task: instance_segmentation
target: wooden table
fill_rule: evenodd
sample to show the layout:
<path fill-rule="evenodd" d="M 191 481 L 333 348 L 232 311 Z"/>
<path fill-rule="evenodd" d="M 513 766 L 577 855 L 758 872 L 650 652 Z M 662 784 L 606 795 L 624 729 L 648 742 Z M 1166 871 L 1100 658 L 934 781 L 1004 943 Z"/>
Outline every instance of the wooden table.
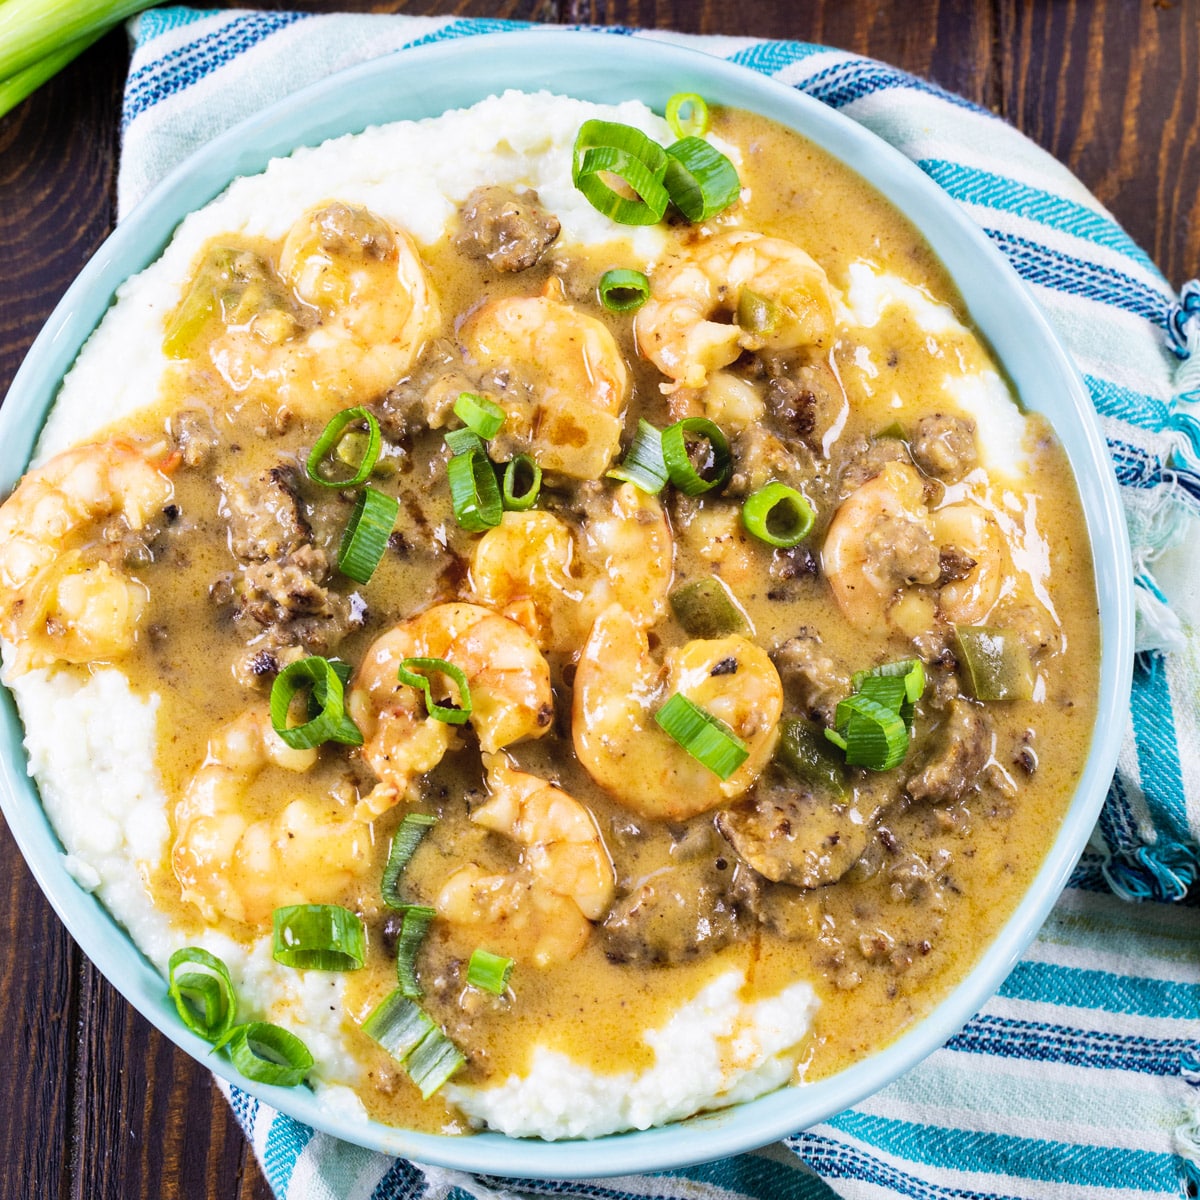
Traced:
<path fill-rule="evenodd" d="M 1200 0 L 1091 0 L 1040 4 L 1001 0 L 907 0 L 755 0 L 732 7 L 705 0 L 401 0 L 395 3 L 265 3 L 263 7 L 499 16 L 553 23 L 631 24 L 698 32 L 787 37 L 833 44 L 921 73 L 1006 117 L 1071 167 L 1111 209 L 1177 286 L 1200 269 Z M 0 820 L 0 1200 L 167 1200 L 174 1197 L 267 1198 L 271 1192 L 210 1076 L 135 1013 L 82 955 L 48 906 Z M 0 394 L 4 394 L 28 346 L 65 289 L 113 227 L 121 91 L 128 61 L 124 33 L 109 34 L 47 87 L 0 122 Z"/>

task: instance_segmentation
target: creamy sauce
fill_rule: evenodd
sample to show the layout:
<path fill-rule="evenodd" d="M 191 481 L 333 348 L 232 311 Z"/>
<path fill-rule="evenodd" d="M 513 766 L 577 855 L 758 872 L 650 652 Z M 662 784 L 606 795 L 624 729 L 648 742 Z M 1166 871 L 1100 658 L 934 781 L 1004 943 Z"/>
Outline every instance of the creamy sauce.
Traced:
<path fill-rule="evenodd" d="M 598 929 L 576 957 L 541 970 L 518 961 L 510 993 L 498 999 L 463 987 L 459 969 L 479 939 L 436 920 L 419 959 L 426 1009 L 468 1054 L 459 1083 L 483 1084 L 526 1072 L 535 1044 L 558 1049 L 598 1072 L 645 1068 L 652 1055 L 633 1032 L 662 1025 L 678 1005 L 731 965 L 746 973 L 746 1001 L 774 995 L 797 978 L 811 980 L 822 1002 L 796 1074 L 807 1081 L 834 1073 L 898 1037 L 965 975 L 1015 907 L 1045 855 L 1080 775 L 1094 720 L 1099 639 L 1091 562 L 1077 495 L 1061 449 L 1041 418 L 1031 415 L 1021 479 L 973 491 L 1012 540 L 1011 562 L 1041 589 L 1054 632 L 1036 658 L 1037 698 L 988 704 L 992 742 L 982 787 L 949 802 L 890 804 L 864 850 L 839 881 L 811 889 L 758 880 L 728 945 L 669 964 L 618 961 Z M 825 399 L 803 489 L 818 514 L 815 529 L 799 552 L 777 552 L 743 532 L 735 499 L 671 500 L 665 505 L 675 538 L 672 587 L 717 575 L 728 585 L 760 645 L 773 652 L 803 629 L 818 631 L 824 653 L 847 673 L 913 655 L 913 641 L 894 628 L 865 632 L 846 621 L 817 565 L 825 533 L 847 489 L 842 474 L 860 450 L 898 423 L 906 436 L 921 416 L 955 411 L 944 379 L 995 371 L 943 270 L 914 231 L 887 203 L 820 150 L 758 117 L 721 110 L 714 131 L 742 151 L 743 202 L 732 215 L 738 226 L 789 240 L 813 255 L 835 287 L 847 292 L 854 263 L 906 280 L 960 316 L 935 337 L 904 304 L 887 305 L 872 326 L 843 326 L 835 344 L 793 356 L 793 373 Z M 158 767 L 172 803 L 183 795 L 215 730 L 265 695 L 245 685 L 246 623 L 233 618 L 243 565 L 231 553 L 222 487 L 288 463 L 298 476 L 325 417 L 281 420 L 249 390 L 238 403 L 202 355 L 182 358 L 154 409 L 121 426 L 121 434 L 178 444 L 185 409 L 214 442 L 200 464 L 174 470 L 175 520 L 133 572 L 147 587 L 151 605 L 132 654 L 120 664 L 142 695 L 160 695 Z M 440 817 L 404 875 L 405 898 L 432 904 L 447 875 L 465 860 L 502 873 L 516 866 L 517 847 L 468 820 L 485 790 L 474 736 L 463 734 L 455 751 L 369 828 L 370 860 L 350 887 L 319 898 L 362 914 L 370 936 L 367 968 L 350 976 L 345 996 L 350 1038 L 365 1068 L 358 1092 L 374 1117 L 411 1128 L 465 1132 L 465 1123 L 441 1098 L 422 1103 L 403 1070 L 354 1026 L 394 987 L 394 935 L 378 884 L 392 834 L 413 807 Z M 451 510 L 441 429 L 416 429 L 388 440 L 375 486 L 399 497 L 400 515 L 389 551 L 368 585 L 333 582 L 365 616 L 327 651 L 355 665 L 379 633 L 434 604 L 471 596 L 470 561 L 478 536 L 459 529 Z M 662 395 L 662 374 L 637 353 L 630 316 L 606 312 L 595 300 L 595 281 L 606 268 L 628 265 L 620 244 L 574 252 L 552 245 L 529 270 L 503 276 L 464 256 L 449 237 L 420 251 L 444 319 L 413 373 L 430 380 L 438 355 L 454 356 L 456 330 L 490 299 L 539 294 L 548 279 L 560 279 L 569 302 L 608 327 L 632 376 L 623 445 L 641 416 L 661 427 L 700 404 L 694 395 Z M 619 897 L 663 866 L 716 858 L 717 872 L 754 874 L 715 829 L 711 812 L 684 822 L 657 821 L 631 812 L 594 783 L 573 755 L 570 728 L 576 649 L 548 652 L 556 711 L 550 735 L 509 748 L 519 768 L 556 782 L 591 811 L 614 866 Z M 240 809 L 248 821 L 270 820 L 296 796 L 319 798 L 347 818 L 376 780 L 358 753 L 327 744 L 316 767 L 302 775 L 269 766 L 247 785 Z M 316 546 L 333 559 L 354 497 L 305 485 L 301 489 Z M 155 901 L 187 934 L 205 925 L 197 909 L 183 900 L 168 852 L 148 881 Z M 575 521 L 577 485 L 551 480 L 541 501 Z M 910 769 L 943 714 L 927 698 L 918 710 Z M 651 632 L 658 654 L 689 639 L 669 614 Z M 311 880 L 280 875 L 278 904 L 307 900 Z M 244 238 L 225 242 L 277 265 L 280 244 Z M 928 482 L 935 507 L 971 490 L 962 480 Z M 761 394 L 767 384 L 749 357 L 731 368 Z M 225 919 L 218 923 L 237 939 L 262 932 Z M 719 539 L 704 524 L 713 515 L 726 522 Z M 802 708 L 787 685 L 785 713 Z M 680 229 L 677 242 L 687 248 L 698 233 Z"/>

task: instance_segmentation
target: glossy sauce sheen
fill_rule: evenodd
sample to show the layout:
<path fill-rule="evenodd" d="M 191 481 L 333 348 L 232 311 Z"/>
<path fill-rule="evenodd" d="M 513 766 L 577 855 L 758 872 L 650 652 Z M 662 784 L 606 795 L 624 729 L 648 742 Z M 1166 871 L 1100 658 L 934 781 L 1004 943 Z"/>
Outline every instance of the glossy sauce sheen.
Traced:
<path fill-rule="evenodd" d="M 746 999 L 771 996 L 796 978 L 810 979 L 822 1002 L 796 1076 L 809 1080 L 833 1073 L 896 1038 L 963 977 L 1013 910 L 1057 831 L 1088 750 L 1095 708 L 1098 634 L 1090 552 L 1070 472 L 1052 432 L 1033 416 L 1028 476 L 1011 487 L 1010 503 L 1038 521 L 1062 647 L 1038 660 L 1041 699 L 992 705 L 998 762 L 1017 787 L 986 787 L 954 803 L 918 805 L 888 814 L 883 823 L 893 854 L 878 840 L 839 883 L 807 890 L 772 884 L 761 902 L 770 920 L 747 920 L 733 944 L 684 964 L 644 965 L 611 962 L 597 934 L 572 961 L 542 971 L 518 962 L 508 997 L 494 998 L 452 986 L 447 964 L 468 957 L 475 944 L 436 921 L 419 961 L 427 1008 L 469 1056 L 460 1082 L 498 1081 L 526 1070 L 534 1043 L 557 1048 L 602 1073 L 644 1067 L 652 1056 L 639 1037 L 732 963 L 746 971 Z M 202 467 L 174 475 L 179 521 L 156 561 L 137 570 L 153 605 L 127 669 L 139 692 L 160 694 L 158 760 L 168 797 L 179 798 L 217 725 L 239 715 L 254 696 L 233 681 L 230 664 L 245 650 L 225 607 L 208 599 L 212 582 L 233 572 L 216 479 L 254 476 L 284 460 L 301 466 L 324 421 L 294 421 L 281 432 L 251 402 L 234 411 L 215 380 L 192 374 L 137 424 L 141 433 L 160 437 L 180 407 L 206 411 L 222 440 Z M 961 309 L 951 283 L 911 227 L 848 171 L 800 138 L 750 115 L 720 112 L 715 131 L 743 150 L 741 224 L 802 245 L 844 290 L 849 263 L 863 258 Z M 815 371 L 837 373 L 849 399 L 826 465 L 812 482 L 818 524 L 807 543 L 816 557 L 837 500 L 837 471 L 852 447 L 892 424 L 945 408 L 937 383 L 949 366 L 967 375 L 990 364 L 974 336 L 931 337 L 898 305 L 875 326 L 840 341 Z M 401 498 L 400 533 L 371 582 L 357 589 L 369 616 L 335 651 L 352 664 L 391 623 L 465 593 L 473 536 L 457 528 L 447 494 L 441 433 L 425 431 L 404 448 L 385 446 L 386 474 L 375 485 Z M 625 414 L 626 443 L 640 415 L 662 427 L 670 421 L 658 371 L 636 354 L 629 316 L 607 313 L 595 302 L 595 281 L 606 268 L 623 265 L 618 246 L 567 256 L 553 245 L 531 270 L 503 277 L 463 258 L 448 240 L 422 250 L 451 341 L 463 316 L 494 296 L 537 294 L 552 273 L 562 279 L 570 302 L 603 321 L 616 337 L 631 371 L 634 392 Z M 615 865 L 618 893 L 699 844 L 734 871 L 737 855 L 712 831 L 712 813 L 675 826 L 632 815 L 599 789 L 574 760 L 570 735 L 570 655 L 549 655 L 555 687 L 555 724 L 548 738 L 511 747 L 520 767 L 557 782 L 592 811 Z M 803 628 L 818 630 L 826 653 L 851 671 L 912 654 L 908 640 L 893 633 L 864 634 L 846 624 L 819 572 L 780 579 L 778 558 L 731 522 L 732 543 L 716 564 L 768 650 Z M 516 862 L 512 844 L 471 824 L 467 812 L 485 793 L 477 745 L 464 733 L 460 745 L 420 787 L 419 808 L 441 817 L 403 877 L 406 898 L 430 904 L 449 871 L 466 859 L 501 872 Z M 359 1022 L 394 986 L 394 961 L 377 884 L 390 839 L 408 805 L 402 803 L 374 822 L 375 865 L 339 900 L 368 921 L 370 963 L 348 981 L 348 1019 Z M 367 1066 L 360 1093 L 373 1117 L 425 1130 L 465 1131 L 465 1123 L 439 1099 L 422 1102 L 401 1068 L 357 1032 L 353 1043 Z M 246 790 L 246 813 L 266 817 L 298 793 L 341 789 L 348 806 L 375 782 L 368 767 L 341 747 L 325 747 L 318 768 L 301 777 L 270 767 Z M 674 586 L 715 573 L 702 541 L 687 535 L 694 507 L 673 504 Z M 315 540 L 333 556 L 353 497 L 306 489 Z M 157 902 L 187 929 L 203 924 L 194 908 L 182 902 L 168 856 L 149 882 Z M 1013 767 L 1012 752 L 1028 729 L 1036 730 L 1037 770 L 1027 775 Z M 909 887 L 893 870 L 899 854 L 934 865 L 927 878 Z M 653 630 L 659 648 L 682 644 L 688 637 L 669 616 Z M 736 513 L 736 502 L 715 500 L 709 509 Z M 916 736 L 935 719 L 922 709 Z M 226 923 L 234 937 L 258 932 Z"/>

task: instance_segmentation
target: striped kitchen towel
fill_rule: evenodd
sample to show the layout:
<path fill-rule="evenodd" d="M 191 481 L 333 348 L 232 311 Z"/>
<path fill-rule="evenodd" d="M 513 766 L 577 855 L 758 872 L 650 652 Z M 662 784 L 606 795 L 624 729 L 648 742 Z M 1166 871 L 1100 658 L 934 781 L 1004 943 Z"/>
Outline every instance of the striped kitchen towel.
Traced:
<path fill-rule="evenodd" d="M 613 29 L 606 32 L 678 43 L 734 61 L 795 86 L 865 125 L 913 160 L 982 226 L 1030 287 L 1077 363 L 1102 422 L 1129 520 L 1138 606 L 1138 659 L 1118 771 L 1091 845 L 1038 939 L 985 1009 L 922 1066 L 855 1108 L 756 1154 L 665 1174 L 571 1184 L 475 1177 L 386 1158 L 318 1134 L 234 1089 L 229 1097 L 277 1194 L 290 1200 L 362 1197 L 377 1200 L 462 1200 L 467 1196 L 568 1194 L 604 1200 L 674 1197 L 871 1198 L 900 1195 L 930 1200 L 1073 1200 L 1195 1196 L 1200 1185 L 1200 911 L 1186 895 L 1200 872 L 1200 554 L 1200 284 L 1176 296 L 1149 259 L 1068 171 L 1011 127 L 963 99 L 883 64 L 818 45 Z M 122 215 L 192 149 L 259 108 L 344 66 L 426 42 L 525 27 L 505 21 L 168 9 L 147 12 L 130 23 L 135 47 L 125 95 L 119 205 Z"/>

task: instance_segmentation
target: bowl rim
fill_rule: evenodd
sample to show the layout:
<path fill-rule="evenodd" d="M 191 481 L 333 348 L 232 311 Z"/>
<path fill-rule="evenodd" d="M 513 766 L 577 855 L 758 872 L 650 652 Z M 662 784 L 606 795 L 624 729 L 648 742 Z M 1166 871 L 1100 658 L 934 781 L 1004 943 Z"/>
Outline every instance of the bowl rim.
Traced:
<path fill-rule="evenodd" d="M 71 877 L 27 770 L 15 704 L 5 688 L 0 706 L 0 807 L 37 882 L 78 944 L 115 987 L 164 1035 L 225 1080 L 300 1121 L 361 1146 L 435 1165 L 506 1177 L 565 1180 L 685 1167 L 763 1146 L 841 1111 L 894 1080 L 950 1038 L 996 990 L 1033 938 L 1059 895 L 1094 826 L 1116 763 L 1132 673 L 1133 601 L 1128 539 L 1114 475 L 1092 405 L 1076 370 L 1029 291 L 997 249 L 940 189 L 899 151 L 854 121 L 780 81 L 692 48 L 605 32 L 536 27 L 446 40 L 403 49 L 327 77 L 267 107 L 200 148 L 164 178 L 104 242 L 57 305 L 19 370 L 0 412 L 0 491 L 7 491 L 24 470 L 60 381 L 125 279 L 156 260 L 182 217 L 211 200 L 237 175 L 258 173 L 272 157 L 384 121 L 440 114 L 513 86 L 611 102 L 633 96 L 659 109 L 675 91 L 697 91 L 712 102 L 750 109 L 788 125 L 829 151 L 890 200 L 917 227 L 954 280 L 973 322 L 1011 378 L 1024 404 L 1069 418 L 1057 431 L 1072 462 L 1088 525 L 1102 634 L 1098 707 L 1087 764 L 1062 825 L 1027 893 L 972 970 L 924 1018 L 890 1044 L 835 1076 L 667 1125 L 592 1139 L 549 1142 L 482 1132 L 468 1137 L 415 1133 L 326 1109 L 308 1089 L 282 1089 L 245 1080 L 178 1020 L 161 977 L 107 910 Z"/>

